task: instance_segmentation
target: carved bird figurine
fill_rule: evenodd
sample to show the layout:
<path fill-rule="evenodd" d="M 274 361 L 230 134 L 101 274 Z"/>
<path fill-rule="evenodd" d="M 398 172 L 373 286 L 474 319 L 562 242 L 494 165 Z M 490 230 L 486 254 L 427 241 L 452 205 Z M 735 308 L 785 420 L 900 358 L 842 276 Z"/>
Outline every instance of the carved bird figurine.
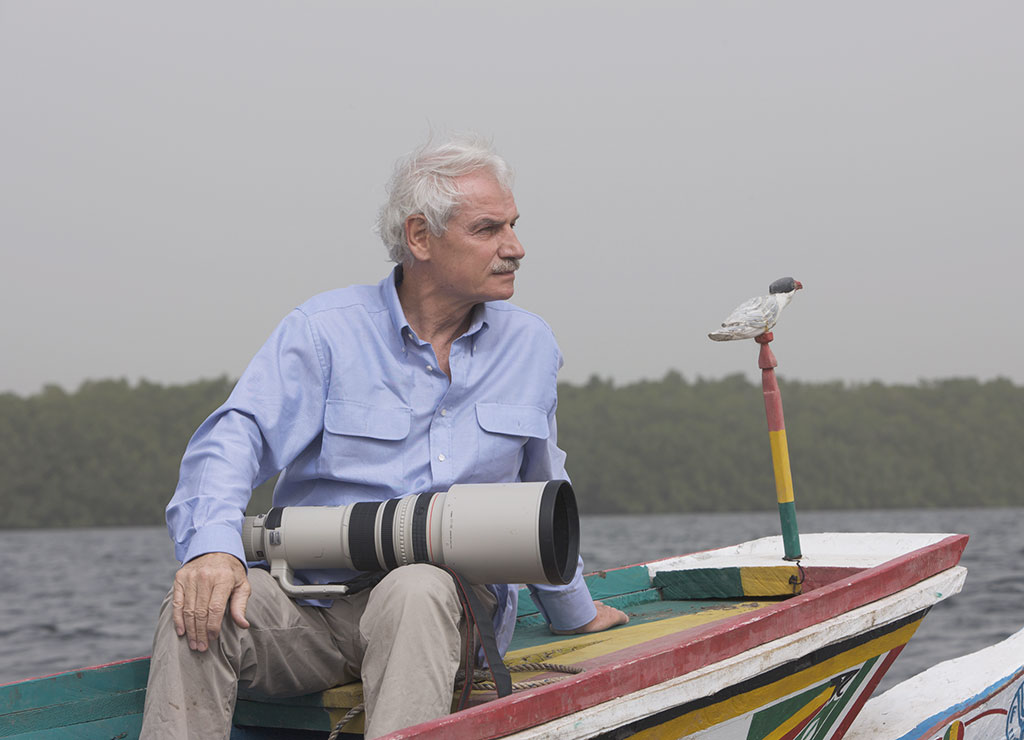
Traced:
<path fill-rule="evenodd" d="M 802 289 L 802 284 L 791 277 L 784 277 L 773 282 L 769 287 L 769 295 L 752 298 L 734 309 L 722 324 L 720 329 L 712 332 L 707 336 L 716 341 L 727 341 L 753 338 L 769 331 L 774 327 L 782 310 L 791 301 L 797 290 Z"/>

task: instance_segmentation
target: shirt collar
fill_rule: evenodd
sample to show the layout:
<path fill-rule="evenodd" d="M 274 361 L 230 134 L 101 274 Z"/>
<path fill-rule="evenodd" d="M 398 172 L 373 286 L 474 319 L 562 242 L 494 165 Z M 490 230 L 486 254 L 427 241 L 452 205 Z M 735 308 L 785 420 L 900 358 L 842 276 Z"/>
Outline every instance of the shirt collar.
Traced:
<path fill-rule="evenodd" d="M 397 294 L 397 287 L 402 278 L 402 267 L 399 263 L 379 284 L 382 299 L 389 313 L 394 330 L 401 341 L 405 338 L 411 339 L 420 344 L 424 344 L 416 335 L 406 318 Z M 489 328 L 489 323 L 487 319 L 488 303 L 481 303 L 473 308 L 470 326 L 464 336 L 473 336 Z"/>

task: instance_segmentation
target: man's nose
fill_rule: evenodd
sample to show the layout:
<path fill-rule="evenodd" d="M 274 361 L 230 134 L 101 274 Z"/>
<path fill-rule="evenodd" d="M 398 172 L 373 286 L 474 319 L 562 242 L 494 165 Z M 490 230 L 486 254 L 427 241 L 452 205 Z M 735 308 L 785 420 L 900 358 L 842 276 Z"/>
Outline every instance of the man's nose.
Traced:
<path fill-rule="evenodd" d="M 511 258 L 522 259 L 525 255 L 525 251 L 515 232 L 512 228 L 505 229 L 505 237 L 502 242 L 499 252 L 499 256 L 503 258 Z"/>

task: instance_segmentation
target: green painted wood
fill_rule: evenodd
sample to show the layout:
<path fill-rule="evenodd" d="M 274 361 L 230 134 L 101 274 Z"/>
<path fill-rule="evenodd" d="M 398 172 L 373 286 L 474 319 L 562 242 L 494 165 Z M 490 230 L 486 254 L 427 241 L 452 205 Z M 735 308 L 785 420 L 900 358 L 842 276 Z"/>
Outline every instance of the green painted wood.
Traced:
<path fill-rule="evenodd" d="M 93 698 L 81 699 L 7 714 L 0 716 L 0 737 L 10 737 L 32 732 L 70 726 L 100 720 L 141 713 L 144 705 L 145 689 L 141 688 L 131 691 L 109 694 L 101 694 Z"/>
<path fill-rule="evenodd" d="M 327 734 L 322 731 L 314 731 L 274 728 L 264 728 L 244 726 L 234 726 L 230 735 L 230 740 L 325 740 Z M 363 740 L 363 734 L 339 733 L 339 740 Z"/>
<path fill-rule="evenodd" d="M 652 585 L 650 576 L 646 566 L 638 565 L 611 570 L 598 572 L 584 577 L 592 596 L 597 600 L 602 600 L 616 596 L 649 589 Z"/>
<path fill-rule="evenodd" d="M 233 721 L 234 725 L 249 725 L 263 727 L 326 731 L 333 729 L 329 714 L 322 706 L 321 694 L 310 695 L 321 703 L 319 707 L 301 703 L 293 704 L 277 701 L 273 703 L 252 701 L 239 699 L 236 705 Z M 298 697 L 305 700 L 310 697 Z"/>
<path fill-rule="evenodd" d="M 141 659 L 92 669 L 73 671 L 44 678 L 35 679 L 0 687 L 0 715 L 34 709 L 92 697 L 98 694 L 113 694 L 133 691 L 145 687 L 149 669 L 149 658 Z"/>
<path fill-rule="evenodd" d="M 785 559 L 789 561 L 799 560 L 802 556 L 794 501 L 779 504 L 780 521 L 783 537 Z"/>
<path fill-rule="evenodd" d="M 613 597 L 646 590 L 652 586 L 647 567 L 640 565 L 606 571 L 602 571 L 585 576 L 585 581 L 594 599 L 604 601 Z M 517 617 L 521 618 L 529 615 L 540 614 L 531 597 L 527 588 L 523 587 L 519 592 Z"/>
<path fill-rule="evenodd" d="M 280 698 L 266 697 L 256 692 L 240 687 L 237 695 L 239 700 L 243 700 L 266 704 L 277 704 L 315 708 L 324 708 L 323 697 L 322 693 L 312 694 L 294 697 Z"/>
<path fill-rule="evenodd" d="M 656 574 L 653 580 L 654 586 L 661 590 L 662 598 L 669 600 L 732 598 L 742 598 L 744 594 L 740 568 L 718 568 L 716 569 L 699 569 L 675 571 L 664 571 Z"/>
<path fill-rule="evenodd" d="M 10 736 L 18 740 L 134 740 L 139 737 L 142 721 L 142 713 L 66 726 L 46 729 Z"/>

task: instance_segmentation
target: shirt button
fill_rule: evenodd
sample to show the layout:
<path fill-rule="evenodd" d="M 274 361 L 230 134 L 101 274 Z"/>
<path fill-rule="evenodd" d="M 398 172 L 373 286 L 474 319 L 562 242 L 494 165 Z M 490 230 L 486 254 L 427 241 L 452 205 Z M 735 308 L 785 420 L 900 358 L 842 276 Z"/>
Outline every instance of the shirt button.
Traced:
<path fill-rule="evenodd" d="M 447 409 L 443 408 L 440 411 L 440 415 L 443 417 L 447 415 Z"/>
<path fill-rule="evenodd" d="M 432 366 L 428 364 L 425 368 L 428 373 L 433 371 L 433 367 Z"/>
<path fill-rule="evenodd" d="M 441 462 L 443 462 L 446 460 L 446 456 L 443 454 L 439 454 L 438 456 L 438 460 Z"/>

